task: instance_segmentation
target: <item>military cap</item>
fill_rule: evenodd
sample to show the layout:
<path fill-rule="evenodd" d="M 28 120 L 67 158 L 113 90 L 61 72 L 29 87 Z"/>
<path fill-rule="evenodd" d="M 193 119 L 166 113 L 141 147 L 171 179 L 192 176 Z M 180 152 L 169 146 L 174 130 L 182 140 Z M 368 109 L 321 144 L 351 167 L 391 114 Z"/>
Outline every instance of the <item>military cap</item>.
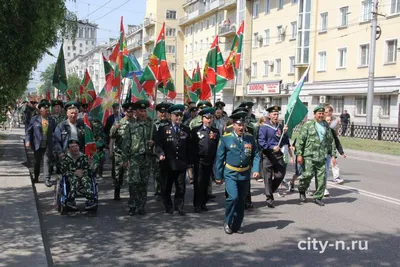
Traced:
<path fill-rule="evenodd" d="M 48 102 L 47 99 L 43 98 L 45 99 L 41 99 L 40 102 L 40 103 L 45 101 Z"/>
<path fill-rule="evenodd" d="M 198 108 L 201 108 L 212 107 L 212 105 L 209 101 L 203 100 L 201 100 L 197 105 Z"/>
<path fill-rule="evenodd" d="M 198 108 L 194 106 L 190 108 L 189 111 L 190 112 L 197 112 L 198 110 Z"/>
<path fill-rule="evenodd" d="M 79 141 L 78 140 L 74 138 L 70 138 L 67 143 L 68 146 L 73 143 L 78 144 L 79 146 Z"/>
<path fill-rule="evenodd" d="M 202 116 L 207 117 L 213 116 L 215 112 L 215 108 L 205 108 L 201 110 L 198 114 Z"/>
<path fill-rule="evenodd" d="M 226 106 L 226 104 L 225 103 L 221 101 L 217 101 L 215 104 L 215 107 L 218 108 L 222 108 Z"/>
<path fill-rule="evenodd" d="M 317 106 L 313 111 L 315 115 L 316 112 L 325 112 L 325 107 L 321 105 Z"/>
<path fill-rule="evenodd" d="M 272 106 L 266 109 L 266 111 L 268 111 L 270 113 L 274 112 L 278 112 L 282 110 L 281 109 L 279 106 L 275 105 L 273 106 Z"/>
<path fill-rule="evenodd" d="M 156 111 L 158 111 L 162 113 L 165 113 L 169 107 L 169 104 L 165 102 L 160 102 L 162 103 L 157 104 L 156 109 Z"/>
<path fill-rule="evenodd" d="M 60 100 L 52 100 L 52 105 L 53 107 L 57 105 L 61 105 L 59 106 L 63 107 L 63 102 Z"/>
<path fill-rule="evenodd" d="M 32 104 L 36 104 L 39 103 L 35 100 L 31 100 L 30 103 Z"/>
<path fill-rule="evenodd" d="M 43 101 L 43 100 L 39 103 L 38 108 L 39 109 L 43 107 L 48 108 L 52 105 L 46 100 Z"/>
<path fill-rule="evenodd" d="M 64 109 L 67 110 L 71 108 L 78 108 L 78 110 L 80 106 L 79 103 L 78 103 L 74 101 L 70 101 L 68 102 L 64 105 Z"/>
<path fill-rule="evenodd" d="M 174 114 L 178 113 L 182 113 L 184 110 L 184 105 L 182 104 L 176 104 L 172 105 L 172 106 L 168 108 L 168 113 Z"/>
<path fill-rule="evenodd" d="M 239 107 L 243 107 L 249 109 L 251 109 L 254 105 L 254 103 L 252 102 L 247 101 L 249 102 L 242 102 L 239 106 Z"/>
<path fill-rule="evenodd" d="M 121 105 L 118 103 L 114 103 L 112 106 L 112 108 L 117 108 Z"/>
<path fill-rule="evenodd" d="M 127 102 L 129 103 L 124 103 L 122 106 L 122 107 L 125 111 L 130 110 L 135 110 L 136 108 L 136 107 L 135 103 Z"/>
<path fill-rule="evenodd" d="M 149 106 L 149 101 L 147 100 L 139 100 L 135 102 L 136 108 L 137 109 L 147 109 Z"/>
<path fill-rule="evenodd" d="M 248 112 L 243 111 L 239 111 L 236 113 L 232 114 L 229 118 L 233 120 L 233 123 L 237 123 L 240 124 L 245 122 L 245 119 L 248 114 Z"/>
<path fill-rule="evenodd" d="M 196 103 L 194 101 L 190 101 L 186 103 L 189 104 L 187 105 L 194 104 Z"/>
<path fill-rule="evenodd" d="M 248 113 L 249 111 L 247 108 L 243 107 L 239 107 L 235 109 L 232 113 L 232 115 L 237 113 L 240 112 L 244 112 Z"/>

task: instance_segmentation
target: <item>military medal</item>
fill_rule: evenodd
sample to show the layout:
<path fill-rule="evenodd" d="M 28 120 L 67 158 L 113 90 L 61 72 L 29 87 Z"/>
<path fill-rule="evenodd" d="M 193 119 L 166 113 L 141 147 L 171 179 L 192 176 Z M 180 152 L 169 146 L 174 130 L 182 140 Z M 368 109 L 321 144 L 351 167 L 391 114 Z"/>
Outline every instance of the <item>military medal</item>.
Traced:
<path fill-rule="evenodd" d="M 215 135 L 214 137 L 214 133 L 212 130 L 209 135 L 210 140 L 211 139 L 214 139 Z"/>

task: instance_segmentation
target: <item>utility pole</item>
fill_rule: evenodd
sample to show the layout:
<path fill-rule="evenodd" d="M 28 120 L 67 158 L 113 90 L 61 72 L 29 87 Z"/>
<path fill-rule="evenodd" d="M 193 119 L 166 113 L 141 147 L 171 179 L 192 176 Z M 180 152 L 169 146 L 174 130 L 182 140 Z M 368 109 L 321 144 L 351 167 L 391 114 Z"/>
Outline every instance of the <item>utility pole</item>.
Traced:
<path fill-rule="evenodd" d="M 371 37 L 369 51 L 369 70 L 368 83 L 367 100 L 366 109 L 367 107 L 366 116 L 366 126 L 372 126 L 373 116 L 373 109 L 374 87 L 374 82 L 375 60 L 376 41 L 377 25 L 377 19 L 378 15 L 377 11 L 378 7 L 378 0 L 372 0 L 372 18 L 371 33 Z"/>

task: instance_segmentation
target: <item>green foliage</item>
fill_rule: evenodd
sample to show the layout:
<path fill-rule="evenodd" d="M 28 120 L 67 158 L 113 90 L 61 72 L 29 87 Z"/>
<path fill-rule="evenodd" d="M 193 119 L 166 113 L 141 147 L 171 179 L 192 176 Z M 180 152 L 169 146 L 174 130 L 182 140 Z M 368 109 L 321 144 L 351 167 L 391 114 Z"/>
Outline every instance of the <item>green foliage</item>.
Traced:
<path fill-rule="evenodd" d="M 0 35 L 2 40 L 0 43 L 0 52 L 1 56 L 0 65 L 0 105 L 11 102 L 22 95 L 26 88 L 29 81 L 31 71 L 50 48 L 54 46 L 61 37 L 66 35 L 75 36 L 77 30 L 76 17 L 72 12 L 68 11 L 65 5 L 65 0 L 37 0 L 33 1 L 19 0 L 10 0 L 6 1 L 0 1 Z"/>
<path fill-rule="evenodd" d="M 74 99 L 79 96 L 79 89 L 81 81 L 81 80 L 76 73 L 70 73 L 72 74 L 68 75 L 68 90 L 72 92 L 71 93 L 72 99 Z"/>
<path fill-rule="evenodd" d="M 39 88 L 39 95 L 46 95 L 46 92 L 49 88 L 52 96 L 54 95 L 54 88 L 52 84 L 53 75 L 55 66 L 55 63 L 53 63 L 49 65 L 48 66 L 45 71 L 40 74 L 40 79 L 42 83 L 42 84 Z"/>

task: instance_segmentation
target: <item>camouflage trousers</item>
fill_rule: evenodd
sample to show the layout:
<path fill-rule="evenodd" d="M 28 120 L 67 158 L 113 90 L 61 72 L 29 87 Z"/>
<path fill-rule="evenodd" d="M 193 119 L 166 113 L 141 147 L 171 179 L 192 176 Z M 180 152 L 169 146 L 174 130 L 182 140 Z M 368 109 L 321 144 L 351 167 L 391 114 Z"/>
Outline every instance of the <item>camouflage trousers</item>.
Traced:
<path fill-rule="evenodd" d="M 88 176 L 79 177 L 75 175 L 73 175 L 68 177 L 68 181 L 70 186 L 70 188 L 68 196 L 69 199 L 74 200 L 76 196 L 77 192 L 77 190 L 80 186 L 82 183 L 84 195 L 88 199 L 93 199 L 94 195 L 92 185 L 92 181 L 90 177 Z"/>
<path fill-rule="evenodd" d="M 141 156 L 137 156 L 129 158 L 129 164 L 128 173 L 126 178 L 129 188 L 129 198 L 128 203 L 129 207 L 134 208 L 139 211 L 144 211 L 146 203 L 147 197 L 147 193 L 150 159 L 148 156 L 143 155 Z"/>
<path fill-rule="evenodd" d="M 114 153 L 114 155 L 112 158 L 112 174 L 113 184 L 115 188 L 120 188 L 123 186 L 124 180 L 125 175 L 126 177 L 127 172 L 125 168 L 123 166 L 122 158 L 120 154 Z"/>
<path fill-rule="evenodd" d="M 162 192 L 163 182 L 161 170 L 159 161 L 155 158 L 157 157 L 152 157 L 151 172 L 153 177 L 154 185 L 154 192 L 155 190 L 154 196 L 162 196 Z"/>
<path fill-rule="evenodd" d="M 298 188 L 299 192 L 305 192 L 308 188 L 311 181 L 313 177 L 316 177 L 315 181 L 316 183 L 316 190 L 313 195 L 314 200 L 315 199 L 322 199 L 323 197 L 326 186 L 325 171 L 325 159 L 320 162 L 315 162 L 308 158 L 304 158 L 304 165 L 302 175 L 299 182 L 299 186 Z"/>

